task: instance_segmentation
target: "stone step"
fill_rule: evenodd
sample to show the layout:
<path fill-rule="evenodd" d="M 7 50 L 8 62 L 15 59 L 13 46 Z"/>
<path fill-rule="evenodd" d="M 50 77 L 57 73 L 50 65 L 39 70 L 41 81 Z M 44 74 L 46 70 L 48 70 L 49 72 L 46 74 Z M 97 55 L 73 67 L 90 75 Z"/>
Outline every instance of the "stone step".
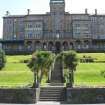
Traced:
<path fill-rule="evenodd" d="M 49 98 L 51 97 L 44 97 L 39 99 L 41 100 L 39 101 L 64 101 L 64 98 L 54 97 Z"/>
<path fill-rule="evenodd" d="M 64 90 L 62 89 L 58 89 L 60 90 L 52 89 L 54 90 L 50 89 L 48 90 L 42 89 L 41 92 L 45 91 L 49 92 L 47 91 L 51 92 L 55 91 L 53 92 L 60 92 Z"/>
<path fill-rule="evenodd" d="M 58 83 L 58 86 L 57 85 L 53 87 L 49 86 L 48 87 L 41 87 L 41 89 L 45 89 L 46 90 L 46 89 L 49 89 L 49 90 L 51 89 L 54 90 L 54 89 L 59 90 L 59 89 L 65 89 L 65 87 L 64 86 L 61 86 L 59 87 L 59 84 L 61 84 L 61 83 Z M 52 83 L 54 84 L 53 82 Z M 51 85 L 51 83 L 50 84 Z M 63 83 L 62 84 L 63 84 Z"/>
<path fill-rule="evenodd" d="M 61 86 L 62 87 L 54 86 L 52 87 L 42 87 L 40 90 L 40 101 L 64 101 L 65 97 L 65 89 L 66 91 L 65 87 Z"/>
<path fill-rule="evenodd" d="M 58 83 L 62 83 L 62 80 L 61 82 L 62 79 L 57 79 L 59 80 L 54 79 L 50 82 Z"/>
<path fill-rule="evenodd" d="M 53 78 L 51 79 L 58 80 L 62 78 L 61 76 L 55 76 L 57 75 L 51 77 Z"/>
<path fill-rule="evenodd" d="M 55 74 L 53 72 L 54 78 L 56 76 L 57 77 L 58 76 L 59 77 L 63 74 L 57 71 Z"/>
<path fill-rule="evenodd" d="M 65 99 L 63 98 L 40 98 L 40 101 L 65 101 Z"/>
<path fill-rule="evenodd" d="M 57 92 L 53 91 L 41 91 L 41 94 L 61 94 L 61 92 L 59 91 L 55 91 Z M 62 91 L 63 91 L 63 90 L 62 89 Z"/>
<path fill-rule="evenodd" d="M 50 86 L 53 86 L 64 87 L 64 83 L 59 83 L 51 82 Z"/>
<path fill-rule="evenodd" d="M 57 81 L 58 79 L 58 81 L 62 79 L 62 77 L 60 77 L 54 76 L 56 77 L 52 77 L 52 79 Z"/>
<path fill-rule="evenodd" d="M 46 94 L 48 95 L 44 94 L 42 94 L 41 93 L 40 98 L 59 98 L 57 97 L 62 98 L 63 97 L 62 94 L 50 94 L 52 95 Z"/>
<path fill-rule="evenodd" d="M 40 101 L 55 101 L 59 102 L 60 101 L 65 101 L 62 99 L 40 99 Z"/>
<path fill-rule="evenodd" d="M 53 88 L 55 89 L 49 88 L 45 88 L 47 89 L 42 88 L 41 91 L 60 91 L 65 89 L 59 88 L 60 89 Z"/>
<path fill-rule="evenodd" d="M 60 61 L 56 60 L 55 62 L 54 69 L 52 72 L 51 77 L 51 82 L 60 83 L 64 82 L 63 81 L 62 76 L 62 65 Z"/>
<path fill-rule="evenodd" d="M 61 80 L 63 78 L 59 76 L 60 77 L 56 76 L 51 78 L 54 80 Z"/>
<path fill-rule="evenodd" d="M 58 91 L 43 91 L 45 90 L 41 91 L 40 90 L 41 94 L 61 94 L 61 91 L 64 92 L 64 90 Z"/>
<path fill-rule="evenodd" d="M 57 96 L 59 97 L 55 96 L 57 97 L 53 96 L 54 97 L 45 96 L 47 97 L 40 97 L 40 99 L 62 99 L 63 101 L 64 97 Z"/>

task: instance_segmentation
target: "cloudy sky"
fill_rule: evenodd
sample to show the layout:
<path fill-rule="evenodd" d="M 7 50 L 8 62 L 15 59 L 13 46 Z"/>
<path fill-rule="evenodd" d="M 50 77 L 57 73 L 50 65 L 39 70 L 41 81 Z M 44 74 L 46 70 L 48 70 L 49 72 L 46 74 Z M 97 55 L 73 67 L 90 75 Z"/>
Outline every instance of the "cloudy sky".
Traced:
<path fill-rule="evenodd" d="M 26 14 L 27 12 L 28 7 L 30 10 L 31 8 L 31 13 L 33 14 L 37 13 L 35 14 L 41 14 L 39 13 L 45 14 L 43 13 L 49 12 L 49 1 L 51 0 L 0 0 L 0 37 L 2 37 L 2 24 L 3 26 L 2 18 L 5 14 L 5 13 L 7 10 L 10 11 L 11 16 L 12 15 L 22 14 Z M 72 13 L 84 13 L 85 8 L 88 8 L 88 10 L 90 14 L 94 14 L 94 9 L 98 8 L 96 9 L 98 9 L 98 13 L 101 14 L 105 14 L 105 0 L 66 0 L 66 11 Z"/>

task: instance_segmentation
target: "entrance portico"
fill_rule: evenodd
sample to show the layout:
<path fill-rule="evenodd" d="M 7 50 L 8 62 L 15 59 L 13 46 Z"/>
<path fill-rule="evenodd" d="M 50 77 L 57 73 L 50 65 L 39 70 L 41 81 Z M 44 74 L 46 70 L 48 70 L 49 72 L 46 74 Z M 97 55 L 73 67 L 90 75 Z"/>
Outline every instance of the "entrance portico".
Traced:
<path fill-rule="evenodd" d="M 62 47 L 61 43 L 58 41 L 55 43 L 55 52 L 58 53 L 61 51 Z"/>

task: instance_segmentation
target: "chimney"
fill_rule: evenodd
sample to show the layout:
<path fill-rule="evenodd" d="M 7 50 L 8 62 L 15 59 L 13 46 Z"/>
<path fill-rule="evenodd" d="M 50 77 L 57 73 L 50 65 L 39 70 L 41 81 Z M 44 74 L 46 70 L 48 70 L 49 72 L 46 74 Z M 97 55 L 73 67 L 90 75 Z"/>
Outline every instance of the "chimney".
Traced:
<path fill-rule="evenodd" d="M 9 11 L 6 11 L 6 16 L 8 16 L 10 14 Z"/>
<path fill-rule="evenodd" d="M 88 9 L 86 7 L 85 11 L 85 14 L 88 14 Z"/>
<path fill-rule="evenodd" d="M 27 9 L 27 15 L 30 15 L 30 9 Z"/>
<path fill-rule="evenodd" d="M 97 9 L 95 9 L 95 15 L 97 15 Z"/>

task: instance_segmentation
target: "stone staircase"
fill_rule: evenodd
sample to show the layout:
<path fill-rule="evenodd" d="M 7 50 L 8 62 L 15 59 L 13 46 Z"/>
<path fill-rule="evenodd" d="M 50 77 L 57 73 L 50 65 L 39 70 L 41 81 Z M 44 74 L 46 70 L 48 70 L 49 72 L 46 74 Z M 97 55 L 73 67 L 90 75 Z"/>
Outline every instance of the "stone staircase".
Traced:
<path fill-rule="evenodd" d="M 53 86 L 55 87 L 42 87 L 40 90 L 40 100 L 38 101 L 65 101 L 65 96 L 66 98 L 65 94 L 65 90 L 66 91 L 65 87 L 61 86 L 63 87 L 58 86 L 60 87 L 55 86 L 57 87 Z"/>
<path fill-rule="evenodd" d="M 66 94 L 65 96 L 66 93 L 66 90 L 63 83 L 63 72 L 62 74 L 63 70 L 62 61 L 58 59 L 57 58 L 54 65 L 54 69 L 51 74 L 51 81 L 48 87 L 41 87 L 40 90 L 40 100 L 38 101 L 65 101 Z"/>
<path fill-rule="evenodd" d="M 55 84 L 59 83 L 63 83 L 63 72 L 62 74 L 63 68 L 62 61 L 59 61 L 57 58 L 54 65 L 54 69 L 51 74 L 51 83 L 54 84 L 55 82 Z"/>

